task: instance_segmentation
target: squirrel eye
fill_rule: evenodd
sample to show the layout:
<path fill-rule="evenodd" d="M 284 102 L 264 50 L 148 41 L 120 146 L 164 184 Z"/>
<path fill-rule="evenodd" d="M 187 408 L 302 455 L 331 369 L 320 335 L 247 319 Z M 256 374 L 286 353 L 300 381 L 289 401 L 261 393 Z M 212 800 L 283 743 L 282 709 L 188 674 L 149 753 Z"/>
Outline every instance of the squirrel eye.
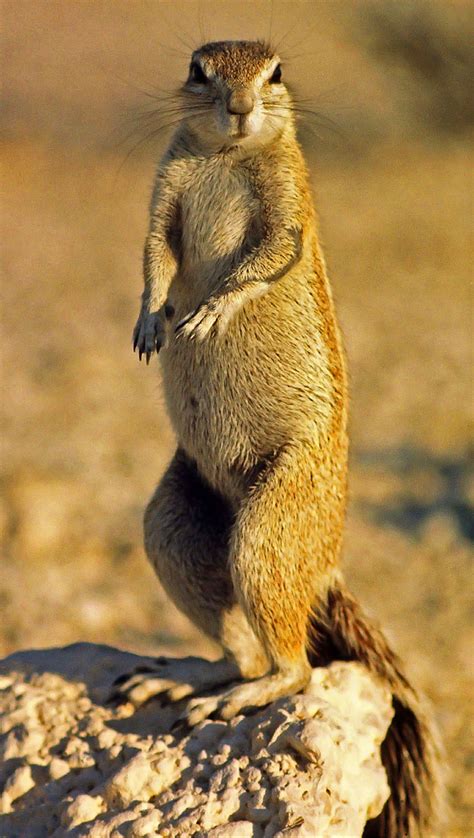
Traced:
<path fill-rule="evenodd" d="M 282 69 L 280 63 L 275 69 L 272 75 L 269 80 L 270 83 L 280 83 L 282 75 Z"/>
<path fill-rule="evenodd" d="M 191 80 L 197 83 L 202 84 L 206 84 L 208 81 L 208 79 L 201 67 L 197 62 L 192 62 L 190 68 L 190 76 Z"/>

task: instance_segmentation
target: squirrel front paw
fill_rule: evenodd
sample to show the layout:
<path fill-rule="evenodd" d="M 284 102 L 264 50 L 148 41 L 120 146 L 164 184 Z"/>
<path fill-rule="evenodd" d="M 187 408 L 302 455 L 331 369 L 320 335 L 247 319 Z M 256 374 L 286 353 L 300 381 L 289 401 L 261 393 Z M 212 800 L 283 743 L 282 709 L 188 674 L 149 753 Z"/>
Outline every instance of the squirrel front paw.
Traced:
<path fill-rule="evenodd" d="M 184 336 L 190 339 L 204 340 L 212 330 L 219 335 L 223 334 L 229 322 L 240 306 L 237 300 L 229 299 L 226 297 L 222 297 L 209 300 L 203 303 L 192 312 L 178 322 L 175 329 L 176 336 Z"/>
<path fill-rule="evenodd" d="M 165 343 L 165 319 L 169 316 L 168 313 L 169 306 L 165 306 L 155 312 L 148 312 L 142 309 L 133 332 L 133 347 L 134 351 L 138 350 L 140 360 L 144 354 L 148 365 L 151 356 L 155 351 L 158 353 L 160 349 Z"/>

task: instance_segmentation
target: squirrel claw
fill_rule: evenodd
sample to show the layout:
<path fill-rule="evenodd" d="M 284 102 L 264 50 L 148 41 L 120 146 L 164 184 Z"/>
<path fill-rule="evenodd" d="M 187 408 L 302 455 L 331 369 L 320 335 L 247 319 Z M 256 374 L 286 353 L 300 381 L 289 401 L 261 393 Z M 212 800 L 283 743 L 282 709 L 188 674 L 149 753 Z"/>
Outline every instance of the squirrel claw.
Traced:
<path fill-rule="evenodd" d="M 203 340 L 218 323 L 222 312 L 222 302 L 215 300 L 202 304 L 190 314 L 180 320 L 175 328 L 175 333 L 177 337 L 184 336 L 192 340 Z"/>
<path fill-rule="evenodd" d="M 138 351 L 139 361 L 145 356 L 147 366 L 154 352 L 158 352 L 165 342 L 164 321 L 164 311 L 161 309 L 158 311 L 150 313 L 142 311 L 139 317 L 133 333 L 133 350 Z"/>

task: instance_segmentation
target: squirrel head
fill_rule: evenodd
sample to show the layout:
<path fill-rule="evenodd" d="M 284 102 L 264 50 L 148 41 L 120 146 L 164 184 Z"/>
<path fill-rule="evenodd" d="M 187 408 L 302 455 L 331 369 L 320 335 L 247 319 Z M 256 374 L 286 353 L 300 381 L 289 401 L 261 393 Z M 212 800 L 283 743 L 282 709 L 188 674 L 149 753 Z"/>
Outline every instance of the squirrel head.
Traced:
<path fill-rule="evenodd" d="M 265 145 L 281 134 L 292 120 L 291 97 L 283 80 L 280 60 L 268 44 L 260 41 L 224 41 L 205 44 L 193 52 L 188 77 L 181 90 L 189 110 L 188 125 L 203 147 L 224 147 L 240 145 L 248 147 Z"/>

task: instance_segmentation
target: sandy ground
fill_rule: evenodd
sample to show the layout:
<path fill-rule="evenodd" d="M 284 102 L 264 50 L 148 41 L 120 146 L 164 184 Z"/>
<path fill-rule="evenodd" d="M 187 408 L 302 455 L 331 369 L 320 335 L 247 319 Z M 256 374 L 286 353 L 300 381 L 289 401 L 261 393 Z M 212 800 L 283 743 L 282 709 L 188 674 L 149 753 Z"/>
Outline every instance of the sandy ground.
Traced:
<path fill-rule="evenodd" d="M 130 144 L 116 145 L 115 132 L 144 100 L 134 87 L 116 79 L 145 79 L 158 64 L 170 76 L 187 62 L 173 31 L 179 10 L 162 3 L 171 27 L 158 26 L 150 3 L 40 3 L 6 3 L 6 129 L 3 135 L 2 266 L 2 502 L 0 516 L 5 542 L 0 594 L 2 651 L 83 641 L 108 643 L 140 653 L 215 654 L 215 650 L 166 599 L 145 560 L 141 543 L 141 518 L 144 505 L 173 450 L 173 437 L 164 410 L 157 365 L 140 366 L 129 345 L 141 287 L 141 254 L 154 161 L 163 145 L 151 140 L 125 160 Z M 469 835 L 472 791 L 467 774 L 474 757 L 469 748 L 469 627 L 474 477 L 470 468 L 470 301 L 468 287 L 472 216 L 467 177 L 470 149 L 467 131 L 433 123 L 441 81 L 432 90 L 411 75 L 409 69 L 376 62 L 353 18 L 363 4 L 318 4 L 319 16 L 302 51 L 312 55 L 316 85 L 345 84 L 337 119 L 344 137 L 303 135 L 314 177 L 322 231 L 351 370 L 351 500 L 347 525 L 345 560 L 348 579 L 369 610 L 382 623 L 416 683 L 433 702 L 446 744 L 453 808 L 451 836 Z M 224 38 L 229 34 L 229 3 L 220 6 Z M 287 13 L 280 4 L 280 29 Z"/>

